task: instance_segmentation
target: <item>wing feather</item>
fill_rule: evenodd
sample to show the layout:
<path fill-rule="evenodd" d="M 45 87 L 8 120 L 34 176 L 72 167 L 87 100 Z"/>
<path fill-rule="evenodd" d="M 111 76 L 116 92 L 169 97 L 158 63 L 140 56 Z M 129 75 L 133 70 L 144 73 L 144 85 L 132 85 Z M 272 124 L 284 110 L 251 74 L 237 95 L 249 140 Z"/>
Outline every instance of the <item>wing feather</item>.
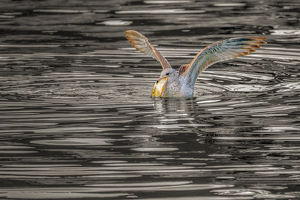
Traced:
<path fill-rule="evenodd" d="M 208 46 L 201 51 L 196 56 L 188 66 L 185 72 L 184 76 L 187 84 L 194 85 L 199 74 L 208 67 L 218 62 L 227 60 L 232 59 L 238 57 L 247 55 L 252 52 L 255 52 L 255 48 L 261 48 L 259 45 L 267 43 L 264 40 L 268 38 L 264 37 L 246 37 L 244 38 L 235 38 L 219 41 Z"/>
<path fill-rule="evenodd" d="M 126 35 L 125 37 L 127 38 L 132 45 L 134 47 L 141 52 L 157 60 L 161 63 L 163 69 L 170 68 L 172 68 L 164 56 L 162 56 L 160 52 L 156 49 L 149 43 L 147 38 L 141 34 L 136 31 L 130 30 L 126 31 L 125 30 Z"/>

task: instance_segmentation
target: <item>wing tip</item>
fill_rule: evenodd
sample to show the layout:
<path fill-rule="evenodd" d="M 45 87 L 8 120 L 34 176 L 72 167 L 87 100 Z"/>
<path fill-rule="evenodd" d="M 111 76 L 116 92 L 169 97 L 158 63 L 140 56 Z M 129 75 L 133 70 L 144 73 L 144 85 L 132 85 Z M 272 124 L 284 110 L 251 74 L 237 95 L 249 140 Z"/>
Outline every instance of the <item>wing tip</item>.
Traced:
<path fill-rule="evenodd" d="M 259 46 L 261 44 L 265 44 L 268 42 L 264 41 L 262 41 L 268 38 L 266 37 L 250 37 L 250 39 L 256 40 Z"/>
<path fill-rule="evenodd" d="M 132 30 L 127 30 L 125 31 L 126 35 L 139 38 L 143 38 L 145 41 L 146 39 L 143 35 L 136 31 Z"/>
<path fill-rule="evenodd" d="M 127 36 L 133 36 L 135 31 L 131 30 L 128 30 L 126 31 L 125 32 L 126 35 L 125 36 L 127 39 Z"/>
<path fill-rule="evenodd" d="M 267 39 L 267 37 L 249 37 L 247 38 L 251 40 L 254 42 L 250 42 L 248 43 L 250 47 L 250 49 L 246 49 L 250 51 L 248 52 L 255 52 L 255 50 L 253 49 L 261 48 L 260 44 L 261 45 L 266 44 L 267 42 L 262 40 Z"/>
<path fill-rule="evenodd" d="M 125 33 L 127 34 L 131 34 L 137 32 L 133 30 L 126 30 Z"/>
<path fill-rule="evenodd" d="M 139 45 L 138 42 L 143 41 L 147 42 L 147 40 L 146 39 L 142 37 L 142 35 L 135 31 L 131 30 L 128 30 L 124 32 L 126 33 L 125 37 L 132 45 L 135 48 L 140 51 L 142 50 L 138 47 L 136 46 Z"/>

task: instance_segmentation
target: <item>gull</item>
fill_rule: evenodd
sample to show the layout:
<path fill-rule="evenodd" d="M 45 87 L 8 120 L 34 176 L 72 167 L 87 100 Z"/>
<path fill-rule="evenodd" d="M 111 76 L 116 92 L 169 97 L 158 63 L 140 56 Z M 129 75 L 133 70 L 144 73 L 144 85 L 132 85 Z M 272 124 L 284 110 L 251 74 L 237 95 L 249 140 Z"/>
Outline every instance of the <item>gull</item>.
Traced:
<path fill-rule="evenodd" d="M 190 63 L 180 66 L 179 71 L 174 70 L 165 57 L 155 48 L 150 44 L 147 38 L 138 32 L 133 30 L 125 31 L 126 37 L 132 45 L 134 47 L 139 51 L 159 61 L 163 69 L 158 80 L 155 83 L 150 97 L 169 97 L 173 98 L 180 97 L 192 97 L 193 95 L 195 83 L 199 74 L 207 68 L 215 63 L 236 58 L 237 57 L 244 56 L 256 51 L 255 48 L 261 48 L 259 45 L 267 43 L 263 41 L 267 37 L 244 37 L 227 39 L 213 43 L 200 51 Z"/>

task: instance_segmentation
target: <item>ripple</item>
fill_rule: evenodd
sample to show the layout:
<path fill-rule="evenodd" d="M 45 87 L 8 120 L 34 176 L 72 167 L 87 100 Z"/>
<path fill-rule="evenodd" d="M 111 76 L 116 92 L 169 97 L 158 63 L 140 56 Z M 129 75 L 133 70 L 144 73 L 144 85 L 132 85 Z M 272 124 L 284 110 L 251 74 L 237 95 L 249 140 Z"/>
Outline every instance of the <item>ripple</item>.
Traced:
<path fill-rule="evenodd" d="M 151 125 L 147 127 L 151 127 L 159 129 L 178 129 L 186 127 L 203 127 L 212 126 L 209 124 L 170 124 L 166 125 Z"/>
<path fill-rule="evenodd" d="M 243 6 L 247 5 L 244 3 L 216 3 L 212 5 L 214 6 L 227 7 L 227 6 L 232 7 L 236 7 Z"/>
<path fill-rule="evenodd" d="M 157 9 L 155 10 L 138 10 L 122 11 L 117 11 L 116 14 L 174 14 L 179 14 L 196 13 L 203 13 L 206 11 L 198 10 L 192 10 L 176 9 L 160 9 L 162 10 Z"/>
<path fill-rule="evenodd" d="M 129 182 L 127 183 L 123 183 L 105 184 L 97 184 L 87 185 L 85 186 L 100 187 L 143 187 L 156 186 L 154 187 L 163 186 L 170 186 L 183 185 L 190 184 L 193 182 L 189 181 L 176 181 L 172 182 L 155 182 L 133 183 Z"/>
<path fill-rule="evenodd" d="M 102 145 L 100 146 L 107 145 L 112 145 L 112 143 L 109 143 L 110 139 L 90 138 L 66 138 L 62 139 L 46 140 L 36 140 L 29 142 L 35 144 L 48 145 L 52 145 L 67 146 L 71 146 L 90 145 Z"/>
<path fill-rule="evenodd" d="M 159 151 L 157 152 L 164 151 L 175 151 L 179 149 L 177 148 L 133 148 L 132 150 L 136 151 L 147 152 L 152 152 Z"/>
<path fill-rule="evenodd" d="M 258 85 L 248 85 L 242 84 L 244 85 L 226 85 L 225 88 L 230 91 L 248 92 L 257 91 L 265 91 L 273 89 L 268 86 Z"/>
<path fill-rule="evenodd" d="M 204 190 L 216 188 L 222 188 L 235 187 L 232 185 L 222 185 L 202 184 L 190 184 L 183 182 L 179 182 L 177 186 L 176 182 L 173 184 L 167 183 L 166 185 L 162 185 L 158 183 L 158 185 L 154 185 L 151 183 L 143 183 L 139 186 L 137 187 L 134 183 L 132 187 L 130 183 L 128 183 L 125 188 L 125 184 L 123 184 L 118 187 L 118 185 L 115 186 L 113 185 L 104 184 L 104 186 L 102 186 L 98 184 L 95 185 L 97 191 L 106 192 L 112 192 L 117 191 L 121 192 L 132 191 L 183 191 L 200 190 Z M 92 186 L 94 185 L 90 185 L 88 186 Z"/>
<path fill-rule="evenodd" d="M 216 196 L 196 196 L 198 197 L 190 196 L 186 196 L 182 197 L 177 197 L 167 198 L 169 197 L 163 198 L 147 198 L 144 200 L 188 200 L 186 199 L 193 200 L 251 200 L 254 198 L 252 197 L 232 197 Z M 137 199 L 140 200 L 142 199 Z"/>
<path fill-rule="evenodd" d="M 145 0 L 144 3 L 149 4 L 176 4 L 187 3 L 191 3 L 195 1 L 193 0 L 178 0 L 174 1 L 170 0 L 165 1 L 163 0 L 164 1 L 160 0 Z"/>
<path fill-rule="evenodd" d="M 292 141 L 299 141 L 300 139 L 300 135 L 299 137 L 295 136 L 284 136 L 280 137 L 274 136 L 268 136 L 264 137 L 213 137 L 213 139 L 222 140 L 273 140 L 277 141 L 275 140 Z"/>
<path fill-rule="evenodd" d="M 273 194 L 269 191 L 264 190 L 246 189 L 230 189 L 228 190 L 214 190 L 211 192 L 217 193 L 220 195 L 241 195 L 252 196 L 255 198 L 269 198 L 274 199 L 272 198 L 280 199 L 295 198 L 298 196 L 287 194 Z"/>
<path fill-rule="evenodd" d="M 300 34 L 300 30 L 273 30 L 271 34 L 274 35 L 295 35 Z"/>
<path fill-rule="evenodd" d="M 5 151 L 1 151 L 0 149 L 0 154 L 27 154 L 38 153 L 38 151 L 23 150 L 23 151 L 10 150 L 8 151 L 9 150 Z"/>
<path fill-rule="evenodd" d="M 125 197 L 130 195 L 127 193 L 111 193 L 113 194 L 105 193 L 87 193 L 89 190 L 77 188 L 21 188 L 23 189 L 16 190 L 12 189 L 8 189 L 5 191 L 1 191 L 1 197 L 7 198 L 18 199 L 60 199 L 79 198 L 110 198 Z"/>
<path fill-rule="evenodd" d="M 108 10 L 77 10 L 69 9 L 71 10 L 65 9 L 35 9 L 37 10 L 33 10 L 33 12 L 38 13 L 56 13 L 69 14 L 86 13 L 92 13 L 90 12 L 101 13 L 108 12 Z"/>
<path fill-rule="evenodd" d="M 117 20 L 113 20 L 111 21 L 105 21 L 101 23 L 96 23 L 99 24 L 103 24 L 109 26 L 127 26 L 133 23 L 131 22 L 133 21 L 127 21 Z"/>

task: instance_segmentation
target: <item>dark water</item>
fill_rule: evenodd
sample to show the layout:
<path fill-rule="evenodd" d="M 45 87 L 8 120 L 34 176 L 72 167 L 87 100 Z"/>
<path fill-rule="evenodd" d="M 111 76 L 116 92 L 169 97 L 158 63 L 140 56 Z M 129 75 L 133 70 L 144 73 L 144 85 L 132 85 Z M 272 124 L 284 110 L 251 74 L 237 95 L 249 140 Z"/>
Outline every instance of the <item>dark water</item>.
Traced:
<path fill-rule="evenodd" d="M 300 84 L 299 1 L 214 1 L 210 2 L 189 0 L 177 1 L 57 1 L 16 1 L 4 0 L 0 8 L 0 108 L 1 112 L 0 137 L 0 195 L 1 199 L 108 199 L 187 200 L 300 199 Z M 201 74 L 197 82 L 194 97 L 189 99 L 150 99 L 150 91 L 161 70 L 158 62 L 135 51 L 124 37 L 124 30 L 136 30 L 144 34 L 167 58 L 174 68 L 187 63 L 205 46 L 221 39 L 241 36 L 266 35 L 268 44 L 254 54 L 234 60 L 216 64 Z"/>

